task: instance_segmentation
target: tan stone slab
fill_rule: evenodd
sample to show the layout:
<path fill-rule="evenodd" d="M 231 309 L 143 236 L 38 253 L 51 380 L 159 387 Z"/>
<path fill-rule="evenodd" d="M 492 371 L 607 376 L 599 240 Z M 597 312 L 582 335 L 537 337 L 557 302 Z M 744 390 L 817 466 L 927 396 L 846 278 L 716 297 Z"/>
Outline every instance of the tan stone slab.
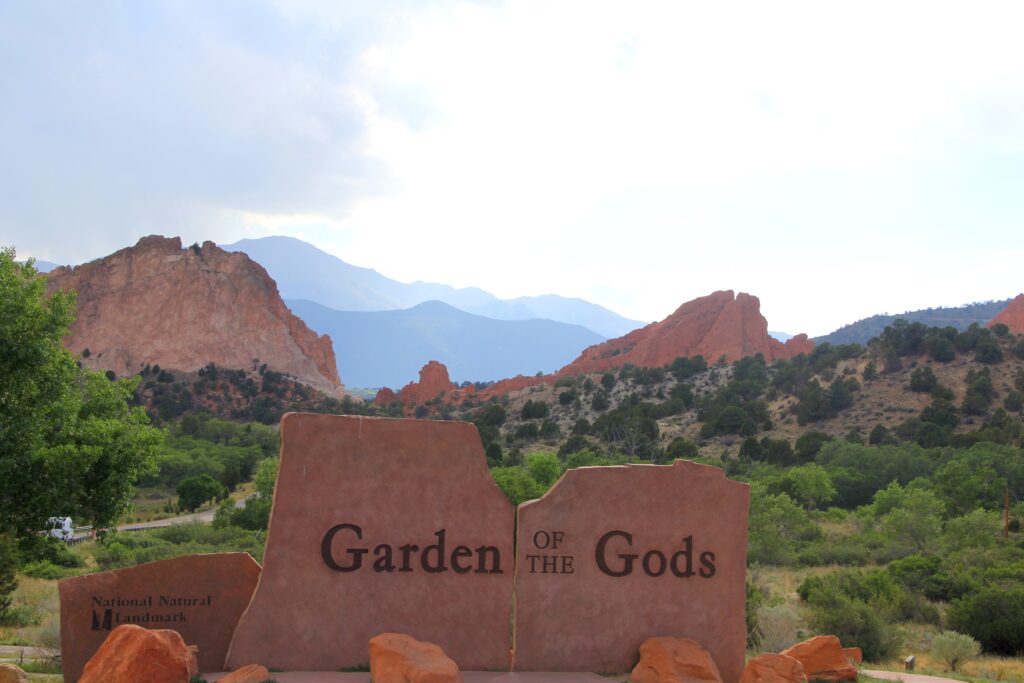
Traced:
<path fill-rule="evenodd" d="M 568 671 L 625 672 L 637 662 L 640 644 L 648 638 L 662 636 L 689 638 L 700 642 L 712 655 L 726 683 L 737 683 L 743 670 L 745 643 L 745 581 L 749 485 L 728 480 L 721 469 L 681 460 L 668 466 L 636 465 L 569 470 L 543 498 L 519 505 L 516 587 L 516 621 L 514 665 L 515 671 Z"/>
<path fill-rule="evenodd" d="M 513 507 L 491 478 L 476 428 L 468 423 L 300 414 L 287 414 L 282 421 L 282 453 L 261 579 L 251 604 L 239 623 L 227 660 L 230 669 L 257 662 L 278 670 L 334 670 L 367 665 L 369 639 L 382 632 L 396 632 L 439 645 L 463 669 L 504 669 L 508 668 L 513 574 Z"/>
<path fill-rule="evenodd" d="M 90 657 L 98 650 L 113 628 L 128 623 L 154 629 L 171 629 L 180 633 L 187 644 L 198 646 L 200 669 L 222 669 L 232 633 L 242 613 L 252 597 L 260 571 L 260 565 L 246 553 L 217 553 L 192 555 L 148 563 L 128 568 L 65 579 L 58 583 L 61 607 L 61 645 L 64 680 L 69 683 L 77 680 Z"/>

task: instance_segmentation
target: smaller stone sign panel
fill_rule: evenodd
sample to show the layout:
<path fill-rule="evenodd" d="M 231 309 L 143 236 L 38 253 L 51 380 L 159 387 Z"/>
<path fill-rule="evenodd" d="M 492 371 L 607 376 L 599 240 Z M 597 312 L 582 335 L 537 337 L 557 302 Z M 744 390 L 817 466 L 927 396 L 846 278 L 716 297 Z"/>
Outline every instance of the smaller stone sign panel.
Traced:
<path fill-rule="evenodd" d="M 248 553 L 218 553 L 185 556 L 122 569 L 66 579 L 59 582 L 61 610 L 61 647 L 64 679 L 66 683 L 77 681 L 86 663 L 99 648 L 113 629 L 126 623 L 150 629 L 171 629 L 180 633 L 187 645 L 197 645 L 200 668 L 207 671 L 222 670 L 232 634 L 255 589 L 260 573 L 260 566 Z"/>
<path fill-rule="evenodd" d="M 514 509 L 490 476 L 478 432 L 471 423 L 303 414 L 294 413 L 283 417 L 281 458 L 260 584 L 234 635 L 226 665 L 232 668 L 257 661 L 275 670 L 334 670 L 367 665 L 369 640 L 380 633 L 395 632 L 438 645 L 463 669 L 504 669 L 508 668 L 514 563 L 513 546 Z"/>
<path fill-rule="evenodd" d="M 570 469 L 542 498 L 520 504 L 518 512 L 514 669 L 518 671 L 586 671 L 614 673 L 629 671 L 636 662 L 640 645 L 650 637 L 693 638 L 710 651 L 725 681 L 738 681 L 743 670 L 745 646 L 745 584 L 749 485 L 728 480 L 721 469 L 679 460 L 672 465 L 634 465 Z"/>

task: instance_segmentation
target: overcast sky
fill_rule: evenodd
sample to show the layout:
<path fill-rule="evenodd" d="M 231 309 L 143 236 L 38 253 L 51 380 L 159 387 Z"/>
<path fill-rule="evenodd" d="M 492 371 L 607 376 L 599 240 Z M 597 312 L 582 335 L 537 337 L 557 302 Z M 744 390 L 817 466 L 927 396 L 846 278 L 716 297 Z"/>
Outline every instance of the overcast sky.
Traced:
<path fill-rule="evenodd" d="M 1024 2 L 735 3 L 465 2 L 32 2 L 0 0 L 0 243 L 45 260 L 76 263 L 102 256 L 153 232 L 221 243 L 274 234 L 292 235 L 393 278 L 481 287 L 503 297 L 549 293 L 580 296 L 642 321 L 662 319 L 684 301 L 723 288 L 758 294 L 771 329 L 819 334 L 875 313 L 1010 297 L 1024 290 Z"/>

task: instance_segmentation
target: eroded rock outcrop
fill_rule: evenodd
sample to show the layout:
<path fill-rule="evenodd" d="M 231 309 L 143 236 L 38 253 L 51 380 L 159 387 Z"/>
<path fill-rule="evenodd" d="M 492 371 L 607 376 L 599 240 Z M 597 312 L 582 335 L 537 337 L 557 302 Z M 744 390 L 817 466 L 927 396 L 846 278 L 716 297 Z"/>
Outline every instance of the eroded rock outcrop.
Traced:
<path fill-rule="evenodd" d="M 857 681 L 857 669 L 852 665 L 844 652 L 839 638 L 835 636 L 816 636 L 795 645 L 779 653 L 801 661 L 807 678 L 812 680 L 816 679 L 828 681 Z"/>
<path fill-rule="evenodd" d="M 29 679 L 27 674 L 20 668 L 13 664 L 5 664 L 0 664 L 0 683 L 28 683 Z"/>
<path fill-rule="evenodd" d="M 766 319 L 761 315 L 758 297 L 729 290 L 717 292 L 685 303 L 666 319 L 634 331 L 627 335 L 587 348 L 580 357 L 559 372 L 559 376 L 603 372 L 629 363 L 642 367 L 658 367 L 672 362 L 675 358 L 701 355 L 711 363 L 724 355 L 729 362 L 761 352 L 767 361 L 792 358 L 802 352 L 813 350 L 814 345 L 803 333 L 783 344 L 768 335 Z"/>
<path fill-rule="evenodd" d="M 457 664 L 437 645 L 417 640 L 407 635 L 395 633 L 382 633 L 369 640 L 370 669 L 373 683 L 461 683 L 463 679 Z"/>
<path fill-rule="evenodd" d="M 172 630 L 149 630 L 133 624 L 125 624 L 114 629 L 101 647 L 86 665 L 78 683 L 138 683 L 142 681 L 149 683 L 181 683 L 198 674 L 192 654 L 179 634 Z"/>
<path fill-rule="evenodd" d="M 332 343 L 328 335 L 318 336 L 287 308 L 267 272 L 242 252 L 225 252 L 211 242 L 183 250 L 180 239 L 149 235 L 133 246 L 80 266 L 58 268 L 48 275 L 48 292 L 64 289 L 77 291 L 77 318 L 64 342 L 71 351 L 82 354 L 84 364 L 92 368 L 114 371 L 118 376 L 136 374 L 146 363 L 186 371 L 198 370 L 211 362 L 226 368 L 251 369 L 255 360 L 328 394 L 341 397 L 344 392 L 337 371 Z"/>
<path fill-rule="evenodd" d="M 640 659 L 630 675 L 630 683 L 722 683 L 722 677 L 710 653 L 694 640 L 682 638 L 658 637 L 646 640 L 640 647 Z"/>
<path fill-rule="evenodd" d="M 1001 323 L 1006 325 L 1013 334 L 1024 334 L 1024 294 L 1020 294 L 1015 298 L 998 314 L 989 322 L 988 327 Z"/>
<path fill-rule="evenodd" d="M 801 662 L 795 658 L 785 655 L 773 653 L 766 653 L 752 658 L 746 663 L 740 683 L 804 683 L 808 680 Z"/>
<path fill-rule="evenodd" d="M 385 387 L 378 391 L 375 401 L 378 405 L 387 406 L 397 400 L 407 406 L 423 404 L 440 396 L 454 394 L 460 388 L 450 381 L 447 367 L 442 363 L 432 359 L 420 369 L 418 382 L 410 382 L 402 388 L 398 394 L 389 388 Z"/>

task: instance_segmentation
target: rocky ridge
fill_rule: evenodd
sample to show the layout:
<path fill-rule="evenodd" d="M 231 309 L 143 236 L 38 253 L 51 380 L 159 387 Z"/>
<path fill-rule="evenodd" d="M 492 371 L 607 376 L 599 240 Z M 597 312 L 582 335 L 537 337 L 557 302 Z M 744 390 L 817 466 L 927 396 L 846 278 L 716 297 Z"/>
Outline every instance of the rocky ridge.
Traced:
<path fill-rule="evenodd" d="M 607 371 L 629 363 L 639 367 L 661 367 L 681 356 L 690 357 L 701 355 L 711 363 L 723 355 L 729 363 L 761 352 L 767 361 L 785 359 L 813 351 L 814 345 L 805 334 L 796 335 L 784 344 L 768 335 L 766 319 L 761 315 L 759 299 L 752 295 L 725 290 L 686 302 L 665 319 L 620 337 L 588 348 L 575 361 L 558 372 L 560 376 Z"/>
<path fill-rule="evenodd" d="M 244 254 L 223 251 L 210 241 L 183 250 L 180 239 L 149 235 L 131 247 L 77 267 L 61 267 L 48 274 L 48 293 L 63 289 L 77 291 L 77 318 L 64 341 L 69 350 L 82 356 L 83 364 L 94 369 L 112 371 L 118 375 L 134 375 L 149 363 L 184 371 L 194 371 L 213 363 L 224 368 L 249 368 L 256 361 L 329 395 L 342 397 L 345 390 L 338 376 L 332 343 L 328 335 L 318 336 L 287 308 L 267 272 Z"/>
<path fill-rule="evenodd" d="M 639 367 L 661 367 L 671 363 L 677 358 L 701 355 L 711 363 L 723 356 L 729 363 L 761 352 L 767 361 L 790 359 L 802 353 L 812 353 L 815 345 L 806 334 L 797 334 L 784 344 L 768 335 L 766 318 L 760 313 L 760 302 L 756 296 L 724 290 L 686 302 L 667 318 L 620 337 L 589 347 L 575 360 L 554 375 L 535 377 L 520 376 L 500 381 L 480 392 L 481 399 L 499 396 L 555 381 L 559 378 L 606 372 L 629 364 Z"/>

